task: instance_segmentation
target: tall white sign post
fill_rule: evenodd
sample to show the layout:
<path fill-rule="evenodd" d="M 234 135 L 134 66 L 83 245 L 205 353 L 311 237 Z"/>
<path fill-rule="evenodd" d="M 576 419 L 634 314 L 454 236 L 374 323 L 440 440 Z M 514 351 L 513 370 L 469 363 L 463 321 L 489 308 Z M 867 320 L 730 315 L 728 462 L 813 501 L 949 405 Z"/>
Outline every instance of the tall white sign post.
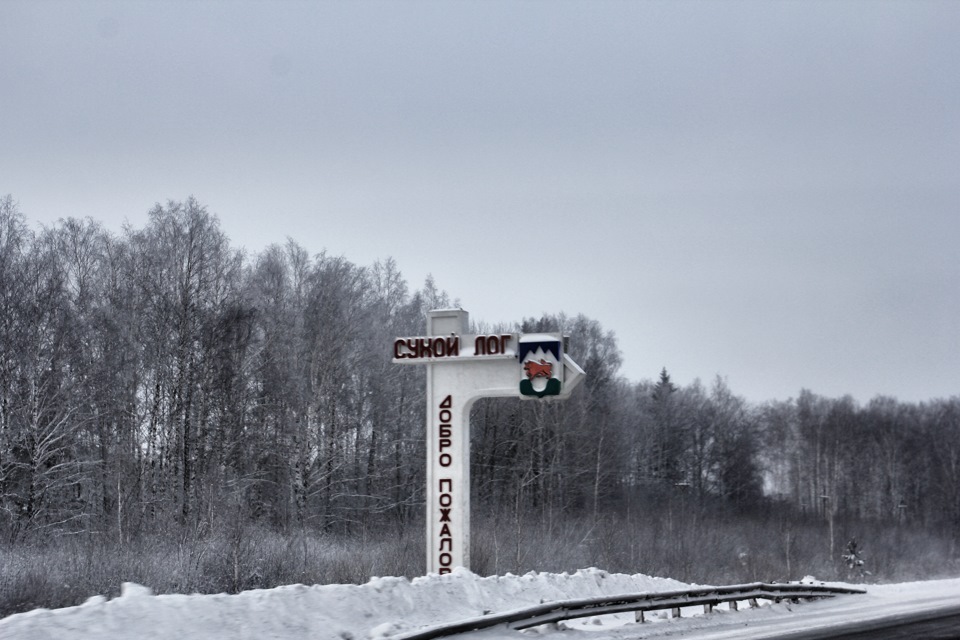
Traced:
<path fill-rule="evenodd" d="M 425 364 L 427 368 L 426 395 L 427 408 L 426 431 L 427 459 L 426 490 L 427 512 L 427 572 L 444 574 L 456 567 L 470 567 L 470 463 L 469 409 L 478 398 L 493 397 L 566 398 L 582 380 L 584 372 L 563 350 L 563 337 L 559 334 L 468 334 L 469 314 L 461 309 L 442 309 L 428 312 L 428 336 L 396 338 L 393 345 L 393 362 L 400 364 Z"/>

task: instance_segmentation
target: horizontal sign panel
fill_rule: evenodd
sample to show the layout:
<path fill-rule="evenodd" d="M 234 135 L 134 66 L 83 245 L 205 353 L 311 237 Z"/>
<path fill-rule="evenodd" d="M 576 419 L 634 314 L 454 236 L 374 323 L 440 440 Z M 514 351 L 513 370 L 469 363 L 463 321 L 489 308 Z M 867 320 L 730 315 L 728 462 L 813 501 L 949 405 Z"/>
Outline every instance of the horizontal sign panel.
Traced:
<path fill-rule="evenodd" d="M 432 362 L 494 358 L 516 358 L 518 353 L 518 334 L 508 334 L 431 336 L 397 338 L 393 344 L 393 363 L 424 364 Z"/>

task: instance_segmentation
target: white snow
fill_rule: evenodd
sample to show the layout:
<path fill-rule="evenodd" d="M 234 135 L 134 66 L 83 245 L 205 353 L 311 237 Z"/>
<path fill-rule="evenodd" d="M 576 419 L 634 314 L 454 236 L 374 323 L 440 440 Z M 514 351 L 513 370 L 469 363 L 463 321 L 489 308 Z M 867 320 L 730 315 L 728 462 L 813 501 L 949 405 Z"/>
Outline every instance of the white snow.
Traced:
<path fill-rule="evenodd" d="M 595 568 L 571 574 L 532 573 L 521 576 L 480 577 L 461 569 L 449 575 L 418 578 L 375 578 L 363 585 L 295 585 L 230 595 L 155 595 L 146 587 L 125 582 L 119 598 L 91 597 L 84 605 L 54 610 L 41 609 L 0 619 L 0 640 L 36 640 L 104 640 L 170 638 L 181 640 L 253 639 L 312 640 L 378 640 L 434 625 L 555 601 L 607 595 L 678 590 L 688 586 L 678 581 L 641 575 L 610 574 Z M 466 634 L 460 638 L 541 638 L 562 633 L 563 640 L 602 640 L 679 635 L 700 638 L 761 638 L 812 625 L 865 619 L 923 607 L 954 605 L 960 600 L 960 579 L 867 587 L 869 593 L 795 605 L 780 604 L 736 612 L 718 611 L 709 616 L 691 617 L 699 608 L 688 608 L 680 620 L 648 614 L 648 623 L 635 624 L 632 614 L 596 617 L 521 632 L 498 628 Z"/>

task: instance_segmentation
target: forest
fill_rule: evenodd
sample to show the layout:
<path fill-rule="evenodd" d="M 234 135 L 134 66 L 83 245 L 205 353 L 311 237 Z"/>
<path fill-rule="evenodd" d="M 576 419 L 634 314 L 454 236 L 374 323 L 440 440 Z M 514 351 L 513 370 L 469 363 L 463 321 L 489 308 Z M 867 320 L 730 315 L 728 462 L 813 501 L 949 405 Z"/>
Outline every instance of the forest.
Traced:
<path fill-rule="evenodd" d="M 364 266 L 329 252 L 313 253 L 292 239 L 251 256 L 232 246 L 219 220 L 194 198 L 154 206 L 144 226 L 112 234 L 94 220 L 69 218 L 34 232 L 13 196 L 0 197 L 0 616 L 34 607 L 78 604 L 91 595 L 116 593 L 122 581 L 140 582 L 159 592 L 229 592 L 288 583 L 362 582 L 374 575 L 420 575 L 424 569 L 424 369 L 391 364 L 393 337 L 424 335 L 426 311 L 459 303 L 430 280 L 413 289 L 392 259 Z M 493 399 L 478 402 L 472 413 L 473 572 L 571 571 L 586 566 L 710 583 L 817 578 L 884 581 L 960 574 L 960 396 L 910 404 L 879 396 L 862 406 L 850 397 L 826 398 L 804 388 L 793 398 L 751 405 L 718 378 L 681 387 L 671 380 L 668 363 L 653 363 L 648 381 L 622 378 L 616 333 L 587 315 L 558 312 L 476 331 L 564 332 L 572 355 L 588 376 L 566 403 Z M 862 565 L 846 560 L 855 539 Z"/>

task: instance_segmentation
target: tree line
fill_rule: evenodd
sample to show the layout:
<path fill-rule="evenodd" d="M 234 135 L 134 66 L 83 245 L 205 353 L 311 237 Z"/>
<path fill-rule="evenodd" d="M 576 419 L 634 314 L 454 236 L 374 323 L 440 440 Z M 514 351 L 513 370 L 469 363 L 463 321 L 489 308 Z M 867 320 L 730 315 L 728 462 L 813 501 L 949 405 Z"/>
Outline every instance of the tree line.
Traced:
<path fill-rule="evenodd" d="M 193 198 L 154 206 L 144 227 L 111 234 L 95 221 L 69 218 L 35 233 L 11 195 L 0 199 L 0 534 L 5 541 L 29 541 L 67 533 L 96 533 L 123 544 L 147 533 L 178 528 L 202 531 L 230 516 L 283 531 L 343 534 L 421 527 L 423 516 L 425 398 L 423 368 L 392 365 L 390 346 L 394 337 L 424 335 L 426 311 L 457 304 L 430 279 L 413 290 L 391 258 L 364 267 L 325 252 L 314 255 L 293 240 L 249 256 L 231 245 L 217 218 Z M 633 509 L 657 518 L 668 501 L 709 498 L 730 514 L 776 507 L 831 524 L 845 520 L 906 522 L 955 534 L 960 524 L 960 397 L 911 404 L 880 396 L 862 407 L 851 398 L 825 398 L 803 389 L 795 399 L 752 405 L 729 389 L 723 378 L 678 387 L 664 367 L 656 380 L 629 381 L 618 375 L 621 359 L 615 334 L 587 316 L 557 314 L 522 319 L 512 326 L 477 327 L 477 331 L 562 332 L 570 337 L 570 353 L 588 373 L 585 383 L 564 403 L 495 399 L 476 403 L 472 418 L 473 509 L 497 525 L 558 527 L 572 515 L 596 520 Z"/>

